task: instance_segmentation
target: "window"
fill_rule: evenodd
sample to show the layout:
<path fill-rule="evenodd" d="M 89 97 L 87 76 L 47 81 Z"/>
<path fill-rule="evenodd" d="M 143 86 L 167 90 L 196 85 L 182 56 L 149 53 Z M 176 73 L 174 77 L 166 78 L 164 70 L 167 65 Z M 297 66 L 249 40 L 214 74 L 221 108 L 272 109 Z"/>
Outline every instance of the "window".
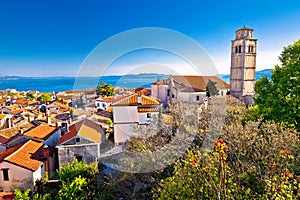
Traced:
<path fill-rule="evenodd" d="M 151 113 L 147 113 L 147 118 L 151 118 Z"/>
<path fill-rule="evenodd" d="M 239 47 L 235 46 L 235 53 L 238 53 L 238 48 Z"/>
<path fill-rule="evenodd" d="M 170 96 L 170 90 L 167 90 L 167 96 Z"/>
<path fill-rule="evenodd" d="M 172 94 L 172 98 L 175 98 L 174 94 Z"/>
<path fill-rule="evenodd" d="M 77 161 L 81 162 L 83 157 L 82 155 L 75 155 L 75 157 L 77 160 Z"/>
<path fill-rule="evenodd" d="M 197 94 L 196 99 L 197 102 L 198 100 L 199 102 L 200 98 Z"/>
<path fill-rule="evenodd" d="M 75 139 L 76 141 L 76 143 L 80 143 L 80 138 L 79 137 Z"/>
<path fill-rule="evenodd" d="M 3 170 L 2 168 L 3 176 L 3 180 L 5 181 L 9 181 L 9 176 L 8 171 L 9 169 L 8 168 L 4 168 Z"/>
<path fill-rule="evenodd" d="M 238 53 L 241 53 L 241 49 L 242 49 L 241 45 L 239 46 L 238 47 Z"/>

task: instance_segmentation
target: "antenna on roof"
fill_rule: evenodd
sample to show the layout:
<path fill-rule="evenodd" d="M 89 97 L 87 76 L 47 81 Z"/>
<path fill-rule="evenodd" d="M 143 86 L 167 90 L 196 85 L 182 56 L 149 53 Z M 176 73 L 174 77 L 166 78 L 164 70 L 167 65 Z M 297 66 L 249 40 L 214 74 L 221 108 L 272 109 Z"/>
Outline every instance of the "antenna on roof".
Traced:
<path fill-rule="evenodd" d="M 246 28 L 246 20 L 244 18 L 244 28 Z"/>

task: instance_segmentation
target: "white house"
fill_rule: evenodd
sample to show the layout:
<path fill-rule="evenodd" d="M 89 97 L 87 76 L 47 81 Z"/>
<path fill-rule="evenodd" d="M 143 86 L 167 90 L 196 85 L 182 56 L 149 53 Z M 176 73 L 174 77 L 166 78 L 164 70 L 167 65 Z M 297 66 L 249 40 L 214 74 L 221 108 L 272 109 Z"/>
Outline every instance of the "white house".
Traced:
<path fill-rule="evenodd" d="M 46 158 L 43 154 L 43 143 L 38 142 L 31 140 L 17 145 L 13 147 L 9 148 L 4 151 L 0 153 L 0 189 L 4 191 L 13 191 L 18 188 L 19 190 L 33 189 L 36 180 L 44 178 L 45 170 L 45 162 Z"/>
<path fill-rule="evenodd" d="M 112 105 L 111 104 L 111 97 L 103 97 L 105 98 L 97 97 L 99 98 L 95 99 L 95 108 L 103 110 L 106 110 L 108 106 Z"/>
<path fill-rule="evenodd" d="M 153 121 L 158 118 L 160 107 L 162 102 L 158 99 L 146 96 L 145 95 L 133 94 L 134 95 L 127 96 L 112 103 L 113 110 L 114 132 L 114 140 L 115 144 L 119 144 L 123 143 L 127 140 L 132 136 L 136 136 L 137 133 L 135 132 L 134 128 L 141 125 L 148 125 L 155 122 Z"/>
<path fill-rule="evenodd" d="M 170 76 L 169 78 L 161 80 L 151 84 L 151 95 L 156 98 L 164 100 L 164 107 L 166 107 L 168 103 L 172 102 L 172 100 L 187 101 L 187 102 L 196 103 L 200 104 L 204 102 L 206 95 L 207 97 L 207 92 L 206 87 L 209 80 L 216 83 L 216 86 L 219 91 L 219 95 L 226 95 L 229 91 L 230 86 L 220 78 L 216 76 Z"/>

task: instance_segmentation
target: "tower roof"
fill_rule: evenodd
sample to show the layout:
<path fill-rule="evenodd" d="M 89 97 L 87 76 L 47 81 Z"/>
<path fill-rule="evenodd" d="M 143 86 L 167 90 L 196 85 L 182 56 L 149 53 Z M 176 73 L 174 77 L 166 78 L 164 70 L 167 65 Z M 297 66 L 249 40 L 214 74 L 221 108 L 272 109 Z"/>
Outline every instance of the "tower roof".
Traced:
<path fill-rule="evenodd" d="M 254 29 L 246 27 L 246 25 L 244 25 L 244 26 L 236 31 L 236 32 L 244 30 L 248 30 L 253 31 Z"/>

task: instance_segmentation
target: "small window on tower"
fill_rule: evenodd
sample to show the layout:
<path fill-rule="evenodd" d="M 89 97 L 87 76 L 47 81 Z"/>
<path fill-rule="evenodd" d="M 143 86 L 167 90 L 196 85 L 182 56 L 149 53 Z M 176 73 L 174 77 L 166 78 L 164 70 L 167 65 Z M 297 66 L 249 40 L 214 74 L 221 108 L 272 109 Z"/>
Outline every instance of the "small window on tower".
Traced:
<path fill-rule="evenodd" d="M 242 46 L 240 45 L 238 48 L 238 53 L 241 53 Z"/>
<path fill-rule="evenodd" d="M 235 46 L 235 53 L 238 53 L 238 48 L 239 47 Z"/>

